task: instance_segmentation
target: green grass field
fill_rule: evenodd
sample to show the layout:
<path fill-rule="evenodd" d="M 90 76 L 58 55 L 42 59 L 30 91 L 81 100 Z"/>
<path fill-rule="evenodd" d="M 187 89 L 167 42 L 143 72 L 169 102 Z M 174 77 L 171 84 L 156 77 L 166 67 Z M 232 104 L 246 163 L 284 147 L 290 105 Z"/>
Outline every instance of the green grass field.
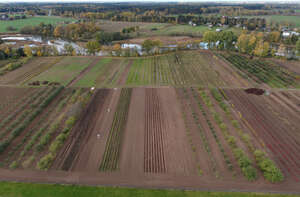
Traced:
<path fill-rule="evenodd" d="M 63 21 L 70 22 L 75 21 L 74 19 L 70 18 L 66 18 L 51 16 L 52 17 L 46 16 L 37 16 L 33 17 L 29 17 L 25 19 L 22 19 L 10 21 L 0 21 L 0 33 L 3 33 L 8 32 L 7 29 L 8 26 L 11 26 L 17 29 L 18 32 L 22 27 L 29 25 L 34 26 L 38 25 L 42 22 L 46 24 L 53 24 L 53 25 Z"/>
<path fill-rule="evenodd" d="M 103 67 L 107 64 L 113 60 L 110 58 L 103 58 L 85 75 L 75 84 L 75 86 L 80 87 L 95 87 L 96 85 L 96 81 L 100 74 L 103 73 L 104 68 Z"/>
<path fill-rule="evenodd" d="M 196 36 L 203 35 L 204 32 L 211 30 L 208 26 L 203 25 L 194 27 L 190 25 L 178 25 L 166 24 L 152 24 L 154 25 L 144 26 L 146 27 L 141 27 L 141 30 L 145 30 L 145 34 L 144 32 L 141 33 L 145 36 L 161 36 L 180 35 L 194 35 Z M 238 34 L 241 32 L 241 29 L 235 28 L 229 28 L 225 30 L 228 31 L 232 31 Z M 158 30 L 151 31 L 152 28 L 156 28 Z M 215 30 L 217 28 L 212 28 L 212 30 Z"/>
<path fill-rule="evenodd" d="M 84 69 L 88 66 L 89 66 L 92 61 L 91 58 L 73 57 L 65 57 L 65 58 L 55 65 L 53 66 L 48 70 L 33 78 L 31 81 L 41 81 L 58 82 L 63 85 L 66 85 Z"/>
<path fill-rule="evenodd" d="M 270 21 L 282 23 L 286 22 L 291 23 L 296 27 L 300 27 L 300 16 L 290 16 L 274 15 L 266 16 L 268 15 L 264 16 L 255 16 L 256 17 L 262 17 L 266 19 L 268 23 L 269 22 L 272 22 Z M 252 19 L 254 16 L 251 16 Z"/>
<path fill-rule="evenodd" d="M 125 197 L 189 197 L 291 197 L 296 195 L 289 195 L 254 193 L 246 193 L 214 192 L 186 191 L 182 190 L 161 190 L 139 189 L 120 188 L 104 187 L 98 187 L 78 186 L 70 185 L 70 186 L 54 184 L 40 184 L 20 183 L 16 183 L 0 182 L 0 196 L 3 197 L 54 197 L 118 197 L 116 196 Z"/>

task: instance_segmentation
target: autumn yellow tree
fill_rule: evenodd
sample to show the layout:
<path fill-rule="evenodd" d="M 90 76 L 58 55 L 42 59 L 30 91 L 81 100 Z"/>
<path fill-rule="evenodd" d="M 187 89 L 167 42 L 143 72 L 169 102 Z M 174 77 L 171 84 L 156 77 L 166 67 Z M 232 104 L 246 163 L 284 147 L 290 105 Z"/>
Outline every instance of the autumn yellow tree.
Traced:
<path fill-rule="evenodd" d="M 31 47 L 30 47 L 27 45 L 25 45 L 24 48 L 24 52 L 27 57 L 32 57 L 33 56 Z"/>

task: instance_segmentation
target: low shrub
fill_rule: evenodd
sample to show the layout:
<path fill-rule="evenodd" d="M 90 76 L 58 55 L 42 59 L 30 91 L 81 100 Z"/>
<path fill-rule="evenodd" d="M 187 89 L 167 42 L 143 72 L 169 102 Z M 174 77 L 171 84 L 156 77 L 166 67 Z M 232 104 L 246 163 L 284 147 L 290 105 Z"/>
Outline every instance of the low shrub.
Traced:
<path fill-rule="evenodd" d="M 264 152 L 260 150 L 257 150 L 253 152 L 257 163 L 259 167 L 262 171 L 265 178 L 269 181 L 273 183 L 282 181 L 285 178 L 280 170 L 271 159 L 267 158 L 265 153 Z"/>
<path fill-rule="evenodd" d="M 37 165 L 38 169 L 43 170 L 47 170 L 50 166 L 54 158 L 55 158 L 53 154 L 52 156 L 52 153 L 50 153 L 46 155 L 42 158 L 40 160 Z"/>

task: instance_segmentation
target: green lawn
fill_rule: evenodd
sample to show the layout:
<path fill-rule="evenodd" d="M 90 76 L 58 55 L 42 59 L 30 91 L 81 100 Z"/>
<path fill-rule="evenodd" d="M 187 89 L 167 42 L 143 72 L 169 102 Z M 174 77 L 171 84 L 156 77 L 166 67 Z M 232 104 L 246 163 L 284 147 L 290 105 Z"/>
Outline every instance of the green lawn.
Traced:
<path fill-rule="evenodd" d="M 46 24 L 52 24 L 54 25 L 60 22 L 66 21 L 69 22 L 75 21 L 74 19 L 70 18 L 65 18 L 53 16 L 49 17 L 50 16 L 36 16 L 32 17 L 29 17 L 25 19 L 14 20 L 10 21 L 0 21 L 0 33 L 3 33 L 8 31 L 6 30 L 8 26 L 11 26 L 17 29 L 18 32 L 22 27 L 29 25 L 34 26 L 38 25 L 42 22 Z"/>
<path fill-rule="evenodd" d="M 76 57 L 68 56 L 70 57 L 66 57 L 58 63 L 50 68 L 51 69 L 47 70 L 31 80 L 32 81 L 41 81 L 58 82 L 63 85 L 66 85 L 73 79 L 84 69 L 89 66 L 92 61 L 91 58 Z"/>
<path fill-rule="evenodd" d="M 102 74 L 104 65 L 105 65 L 111 62 L 113 60 L 110 58 L 102 58 L 93 68 L 78 81 L 75 85 L 75 86 L 80 87 L 95 87 L 96 85 L 96 81 L 100 74 Z"/>
<path fill-rule="evenodd" d="M 64 185 L 52 184 L 40 184 L 20 183 L 16 183 L 0 182 L 0 196 L 3 197 L 118 197 L 116 196 L 125 197 L 189 197 L 288 197 L 288 196 L 292 197 L 293 195 L 266 194 L 258 193 L 244 193 L 210 192 L 191 191 L 177 190 L 157 190 L 135 189 L 123 188 L 101 187 L 76 186 L 72 185 L 68 186 Z"/>

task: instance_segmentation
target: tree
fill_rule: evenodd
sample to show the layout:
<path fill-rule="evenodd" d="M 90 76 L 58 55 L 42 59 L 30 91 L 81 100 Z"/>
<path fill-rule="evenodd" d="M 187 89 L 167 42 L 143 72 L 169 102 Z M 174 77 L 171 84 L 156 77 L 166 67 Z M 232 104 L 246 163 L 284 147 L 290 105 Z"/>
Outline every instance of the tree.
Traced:
<path fill-rule="evenodd" d="M 32 57 L 33 55 L 32 56 L 32 51 L 31 47 L 30 47 L 27 45 L 25 45 L 24 48 L 24 52 L 27 57 Z"/>
<path fill-rule="evenodd" d="M 300 39 L 298 39 L 298 41 L 296 43 L 296 47 L 297 55 L 300 55 Z"/>
<path fill-rule="evenodd" d="M 63 36 L 64 32 L 63 26 L 60 25 L 58 26 L 54 29 L 53 34 L 55 37 L 63 37 L 64 35 Z"/>
<path fill-rule="evenodd" d="M 100 51 L 101 47 L 102 46 L 98 43 L 100 42 L 94 41 L 88 41 L 87 45 L 86 46 L 89 54 L 93 54 L 94 55 L 95 53 Z"/>
<path fill-rule="evenodd" d="M 243 53 L 246 53 L 247 52 L 247 48 L 249 40 L 248 39 L 248 35 L 247 35 L 243 33 L 239 36 L 237 43 L 238 50 Z"/>
<path fill-rule="evenodd" d="M 261 57 L 265 57 L 269 55 L 269 51 L 270 47 L 268 42 L 263 42 L 262 40 L 258 42 L 255 49 L 254 50 L 254 54 L 257 56 Z"/>
<path fill-rule="evenodd" d="M 65 44 L 64 47 L 65 52 L 69 55 L 73 55 L 74 48 L 73 47 L 71 44 Z"/>
<path fill-rule="evenodd" d="M 155 40 L 153 41 L 149 39 L 148 39 L 144 41 L 142 45 L 143 48 L 148 52 L 155 47 L 157 47 L 161 46 L 161 42 L 159 40 Z"/>

